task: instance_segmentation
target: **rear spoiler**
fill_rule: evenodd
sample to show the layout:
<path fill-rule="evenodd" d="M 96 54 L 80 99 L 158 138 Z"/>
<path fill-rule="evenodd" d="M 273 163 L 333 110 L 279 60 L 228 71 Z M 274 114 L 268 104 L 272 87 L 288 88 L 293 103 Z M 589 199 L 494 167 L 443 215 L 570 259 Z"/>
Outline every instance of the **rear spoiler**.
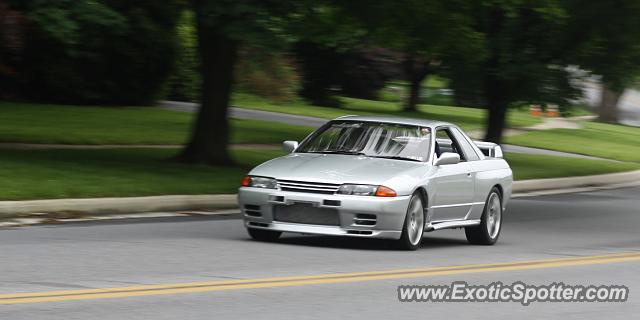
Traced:
<path fill-rule="evenodd" d="M 473 141 L 476 145 L 482 152 L 485 156 L 489 157 L 498 158 L 503 158 L 503 152 L 500 146 L 500 145 L 491 142 L 479 141 Z"/>

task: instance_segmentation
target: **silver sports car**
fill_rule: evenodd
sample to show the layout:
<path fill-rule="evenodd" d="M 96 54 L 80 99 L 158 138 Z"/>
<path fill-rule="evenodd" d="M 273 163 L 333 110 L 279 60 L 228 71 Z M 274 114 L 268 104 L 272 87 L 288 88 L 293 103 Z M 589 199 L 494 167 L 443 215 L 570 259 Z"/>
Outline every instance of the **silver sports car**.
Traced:
<path fill-rule="evenodd" d="M 361 237 L 396 239 L 401 247 L 412 250 L 419 248 L 424 232 L 450 228 L 464 228 L 468 241 L 475 244 L 494 244 L 499 236 L 502 224 L 502 217 L 512 191 L 512 172 L 498 145 L 486 142 L 474 142 L 458 127 L 449 123 L 438 121 L 371 116 L 344 116 L 328 122 L 299 143 L 285 140 L 284 147 L 290 154 L 266 162 L 253 169 L 242 181 L 238 196 L 246 227 L 251 237 L 261 240 L 276 240 L 282 232 Z"/>

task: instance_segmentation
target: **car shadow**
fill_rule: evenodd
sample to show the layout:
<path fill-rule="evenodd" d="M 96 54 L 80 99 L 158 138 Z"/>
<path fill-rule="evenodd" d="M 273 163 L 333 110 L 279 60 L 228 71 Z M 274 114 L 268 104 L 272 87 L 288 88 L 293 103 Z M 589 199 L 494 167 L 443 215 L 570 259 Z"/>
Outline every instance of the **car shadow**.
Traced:
<path fill-rule="evenodd" d="M 353 250 L 377 250 L 400 251 L 406 251 L 398 247 L 397 242 L 392 240 L 348 237 L 318 236 L 309 235 L 296 235 L 283 237 L 271 243 L 278 244 L 293 245 Z M 444 247 L 461 246 L 461 245 L 468 246 L 468 242 L 464 239 L 458 239 L 439 237 L 425 237 L 419 250 L 426 249 L 431 249 Z"/>

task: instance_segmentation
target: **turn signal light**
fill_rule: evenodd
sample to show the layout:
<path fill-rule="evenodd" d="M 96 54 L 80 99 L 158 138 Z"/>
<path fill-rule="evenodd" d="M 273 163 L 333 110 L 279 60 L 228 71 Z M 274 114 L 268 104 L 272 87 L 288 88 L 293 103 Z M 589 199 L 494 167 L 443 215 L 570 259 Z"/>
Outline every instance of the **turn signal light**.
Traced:
<path fill-rule="evenodd" d="M 397 194 L 393 189 L 383 186 L 379 186 L 376 191 L 375 196 L 382 197 L 395 197 L 398 195 Z"/>
<path fill-rule="evenodd" d="M 241 181 L 241 186 L 246 187 L 250 186 L 251 181 L 251 177 L 249 176 L 245 176 Z"/>

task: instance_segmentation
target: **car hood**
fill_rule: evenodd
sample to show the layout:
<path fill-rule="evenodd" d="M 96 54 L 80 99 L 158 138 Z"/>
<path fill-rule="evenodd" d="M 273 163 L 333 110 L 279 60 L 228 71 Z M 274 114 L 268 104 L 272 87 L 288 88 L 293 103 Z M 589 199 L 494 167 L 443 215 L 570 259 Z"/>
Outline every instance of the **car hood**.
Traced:
<path fill-rule="evenodd" d="M 296 153 L 277 158 L 264 163 L 253 169 L 249 174 L 287 180 L 322 182 L 331 183 L 350 183 L 373 184 L 378 185 L 409 170 L 424 166 L 424 163 L 411 161 L 377 158 L 363 156 L 328 154 L 311 154 Z"/>

